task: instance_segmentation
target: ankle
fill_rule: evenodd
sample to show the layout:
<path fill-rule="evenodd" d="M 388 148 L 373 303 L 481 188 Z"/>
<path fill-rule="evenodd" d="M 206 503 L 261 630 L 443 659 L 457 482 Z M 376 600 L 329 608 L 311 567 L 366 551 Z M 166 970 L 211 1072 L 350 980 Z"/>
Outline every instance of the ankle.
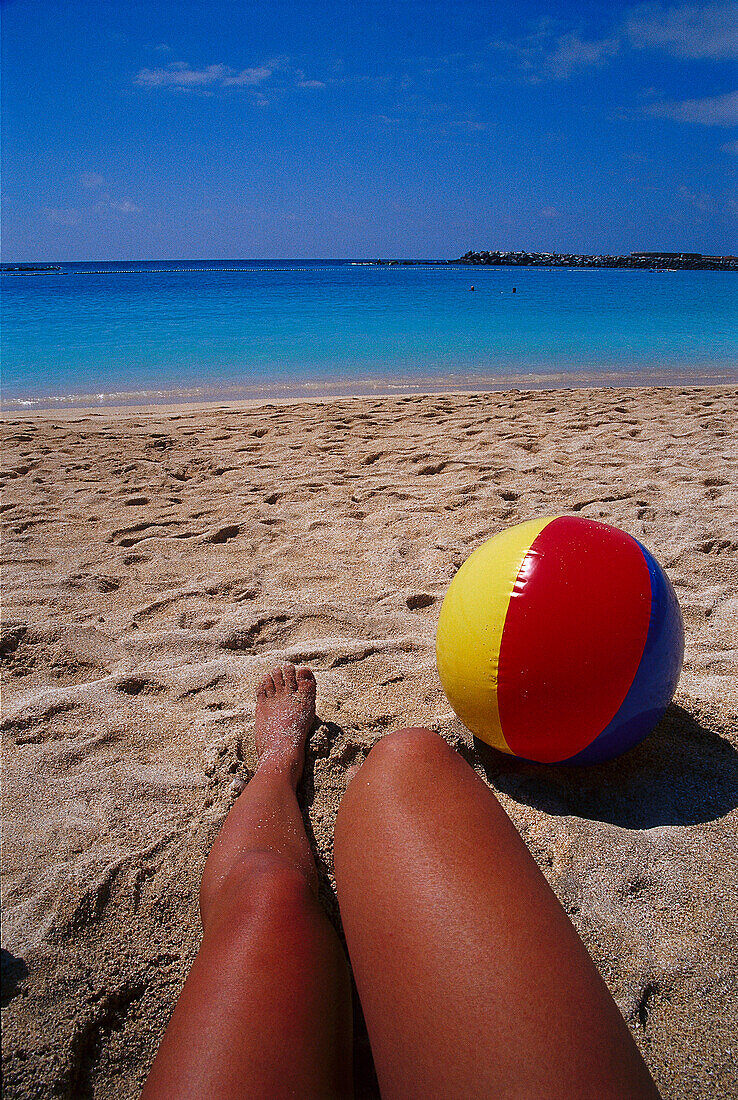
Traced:
<path fill-rule="evenodd" d="M 278 780 L 287 781 L 294 792 L 301 778 L 304 764 L 303 759 L 297 757 L 292 749 L 274 746 L 262 754 L 258 761 L 256 773 Z"/>

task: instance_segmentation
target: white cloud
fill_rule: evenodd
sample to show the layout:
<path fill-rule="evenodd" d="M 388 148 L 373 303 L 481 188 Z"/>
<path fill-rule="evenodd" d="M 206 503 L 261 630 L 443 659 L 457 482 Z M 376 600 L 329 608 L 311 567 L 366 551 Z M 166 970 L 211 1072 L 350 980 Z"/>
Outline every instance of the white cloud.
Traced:
<path fill-rule="evenodd" d="M 231 76 L 226 77 L 223 81 L 224 86 L 253 85 L 259 84 L 270 77 L 272 75 L 273 69 L 267 66 L 261 66 L 259 67 L 247 68 Z"/>
<path fill-rule="evenodd" d="M 561 22 L 546 17 L 532 25 L 530 33 L 516 40 L 491 42 L 492 48 L 507 52 L 516 58 L 527 79 L 534 84 L 546 79 L 567 80 L 574 74 L 590 67 L 604 64 L 627 47 L 656 50 L 684 59 L 732 60 L 738 58 L 738 0 L 724 0 L 717 3 L 696 3 L 667 6 L 657 3 L 644 4 L 632 8 L 622 24 L 614 26 L 611 33 L 604 38 L 588 39 L 575 30 L 564 33 Z"/>
<path fill-rule="evenodd" d="M 318 79 L 310 78 L 306 75 L 305 71 L 300 68 L 295 68 L 293 72 L 295 84 L 296 87 L 308 89 L 321 89 L 326 87 L 326 82 Z"/>
<path fill-rule="evenodd" d="M 712 209 L 714 205 L 713 197 L 708 192 L 694 192 L 689 190 L 686 186 L 683 185 L 678 188 L 679 195 L 684 202 L 702 212 L 706 212 Z"/>
<path fill-rule="evenodd" d="M 555 79 L 564 80 L 569 78 L 576 70 L 604 63 L 617 53 L 619 46 L 618 38 L 610 38 L 598 40 L 584 40 L 575 33 L 568 33 L 558 38 L 552 51 L 545 60 L 545 65 L 550 75 Z"/>
<path fill-rule="evenodd" d="M 95 203 L 78 208 L 74 207 L 48 207 L 43 209 L 43 214 L 50 223 L 60 226 L 74 226 L 88 221 L 91 216 L 131 215 L 142 213 L 142 208 L 129 198 L 115 199 L 106 193 L 102 193 Z"/>
<path fill-rule="evenodd" d="M 464 130 L 470 133 L 477 132 L 481 132 L 487 130 L 489 126 L 488 122 L 481 121 L 471 118 L 461 118 L 459 119 L 453 119 L 448 122 L 448 126 Z"/>
<path fill-rule="evenodd" d="M 521 68 L 531 83 L 538 83 L 545 79 L 568 80 L 575 72 L 596 65 L 602 65 L 618 52 L 620 44 L 616 36 L 599 39 L 585 39 L 575 31 L 556 35 L 552 20 L 545 19 L 539 22 L 535 30 L 523 38 L 514 42 L 498 41 L 492 43 L 493 48 L 507 52 L 517 59 Z"/>
<path fill-rule="evenodd" d="M 678 188 L 678 195 L 684 203 L 701 213 L 714 216 L 734 218 L 735 212 L 738 208 L 738 203 L 731 195 L 715 194 L 705 191 L 693 191 L 683 185 Z"/>
<path fill-rule="evenodd" d="M 82 186 L 88 189 L 94 189 L 101 186 L 105 183 L 105 179 L 101 174 L 94 172 L 82 172 L 79 177 Z"/>
<path fill-rule="evenodd" d="M 668 101 L 652 104 L 645 108 L 645 113 L 652 116 L 679 122 L 694 123 L 704 125 L 729 127 L 738 124 L 738 91 L 722 95 L 681 101 Z"/>
<path fill-rule="evenodd" d="M 119 201 L 110 201 L 106 204 L 108 208 L 120 213 L 128 214 L 139 213 L 141 212 L 142 208 L 127 198 Z"/>
<path fill-rule="evenodd" d="M 48 221 L 54 224 L 62 226 L 72 226 L 78 224 L 81 216 L 79 210 L 75 208 L 45 208 L 44 213 Z"/>
<path fill-rule="evenodd" d="M 156 88 L 166 87 L 183 90 L 238 86 L 256 86 L 270 78 L 281 62 L 277 59 L 259 66 L 237 70 L 222 64 L 213 64 L 200 69 L 193 69 L 187 62 L 174 62 L 163 68 L 154 69 L 144 68 L 139 71 L 134 79 L 134 83 L 141 87 Z"/>
<path fill-rule="evenodd" d="M 658 49 L 680 58 L 727 60 L 738 58 L 738 2 L 730 0 L 724 3 L 686 4 L 670 7 L 654 4 L 634 8 L 625 25 L 625 32 L 631 44 L 637 49 Z"/>

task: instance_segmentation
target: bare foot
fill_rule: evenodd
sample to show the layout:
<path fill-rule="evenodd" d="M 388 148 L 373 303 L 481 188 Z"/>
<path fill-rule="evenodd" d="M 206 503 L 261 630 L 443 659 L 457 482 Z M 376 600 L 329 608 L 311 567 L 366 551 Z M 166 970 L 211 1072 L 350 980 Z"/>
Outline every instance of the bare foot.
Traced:
<path fill-rule="evenodd" d="M 259 765 L 266 764 L 288 768 L 294 787 L 299 781 L 303 772 L 305 743 L 315 720 L 315 706 L 316 684 L 312 671 L 307 668 L 296 669 L 291 663 L 274 669 L 263 678 L 257 689 L 257 704 L 255 722 L 255 738 Z"/>

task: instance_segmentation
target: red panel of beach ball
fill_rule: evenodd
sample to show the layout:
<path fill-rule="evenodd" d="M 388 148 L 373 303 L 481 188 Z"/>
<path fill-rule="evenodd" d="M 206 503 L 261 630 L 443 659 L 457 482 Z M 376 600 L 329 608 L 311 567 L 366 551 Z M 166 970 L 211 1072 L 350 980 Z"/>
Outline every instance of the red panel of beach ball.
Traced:
<path fill-rule="evenodd" d="M 683 654 L 683 625 L 673 588 L 653 556 L 633 537 L 609 525 L 580 517 L 561 516 L 525 523 L 501 533 L 472 554 L 452 582 L 442 607 L 437 638 L 438 666 L 442 684 L 456 713 L 476 735 L 508 753 L 539 762 L 595 763 L 625 752 L 649 733 L 670 702 L 678 680 Z"/>

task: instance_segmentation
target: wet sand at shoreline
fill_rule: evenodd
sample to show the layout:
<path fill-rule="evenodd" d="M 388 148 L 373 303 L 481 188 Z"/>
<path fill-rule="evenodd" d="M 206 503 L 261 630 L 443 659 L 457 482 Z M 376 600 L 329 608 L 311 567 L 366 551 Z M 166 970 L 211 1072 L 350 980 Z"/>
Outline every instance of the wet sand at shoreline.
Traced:
<path fill-rule="evenodd" d="M 332 881 L 332 830 L 347 772 L 388 729 L 417 722 L 439 730 L 491 785 L 530 847 L 606 978 L 665 1097 L 730 1097 L 737 1091 L 736 1038 L 738 691 L 736 668 L 738 544 L 738 391 L 730 386 L 422 394 L 279 403 L 3 415 L 3 893 L 4 1077 L 7 1096 L 136 1097 L 199 941 L 196 888 L 217 827 L 254 767 L 254 687 L 265 670 L 280 661 L 308 662 L 317 673 L 319 722 L 312 736 L 301 800 L 319 857 L 324 904 L 338 921 Z M 587 769 L 549 769 L 481 751 L 449 709 L 435 672 L 435 626 L 443 595 L 458 566 L 479 543 L 514 522 L 558 512 L 603 519 L 635 535 L 657 556 L 673 581 L 686 622 L 685 667 L 674 704 L 654 736 L 619 761 Z M 359 1078 L 365 1081 L 366 1044 L 358 1037 Z"/>

